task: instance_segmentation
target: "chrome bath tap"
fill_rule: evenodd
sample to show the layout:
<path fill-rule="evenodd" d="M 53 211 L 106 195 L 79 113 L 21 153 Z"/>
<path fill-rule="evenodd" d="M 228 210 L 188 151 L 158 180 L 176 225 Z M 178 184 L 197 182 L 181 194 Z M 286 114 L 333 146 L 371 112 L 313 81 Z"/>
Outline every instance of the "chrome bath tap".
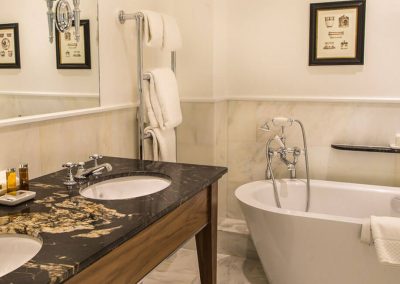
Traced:
<path fill-rule="evenodd" d="M 290 178 L 295 180 L 296 176 L 296 166 L 299 160 L 300 155 L 305 152 L 298 147 L 289 148 L 285 146 L 287 145 L 282 141 L 285 141 L 284 137 L 276 135 L 275 137 L 271 139 L 271 142 L 267 144 L 267 157 L 272 163 L 272 158 L 279 155 L 280 160 L 286 165 L 288 170 L 290 173 Z M 266 179 L 271 179 L 271 175 L 270 164 L 272 164 L 268 162 L 266 172 Z M 280 147 L 276 149 L 271 148 L 270 145 L 272 141 L 276 141 Z M 289 155 L 292 155 L 291 160 Z"/>
<path fill-rule="evenodd" d="M 289 118 L 277 117 L 265 123 L 260 129 L 267 132 L 271 131 L 270 125 L 281 128 L 281 134 L 273 137 L 269 139 L 266 145 L 266 151 L 267 165 L 265 174 L 266 180 L 272 180 L 276 204 L 279 209 L 281 205 L 275 178 L 272 168 L 272 161 L 275 156 L 279 156 L 281 162 L 282 162 L 286 165 L 292 179 L 296 179 L 296 166 L 301 155 L 304 154 L 305 158 L 307 189 L 307 198 L 306 211 L 309 211 L 310 201 L 310 184 L 309 171 L 308 154 L 305 130 L 301 121 Z M 290 148 L 286 146 L 285 128 L 293 125 L 296 122 L 301 128 L 303 139 L 303 150 L 298 147 L 294 147 Z M 270 147 L 272 142 L 276 142 L 279 147 L 275 149 Z"/>

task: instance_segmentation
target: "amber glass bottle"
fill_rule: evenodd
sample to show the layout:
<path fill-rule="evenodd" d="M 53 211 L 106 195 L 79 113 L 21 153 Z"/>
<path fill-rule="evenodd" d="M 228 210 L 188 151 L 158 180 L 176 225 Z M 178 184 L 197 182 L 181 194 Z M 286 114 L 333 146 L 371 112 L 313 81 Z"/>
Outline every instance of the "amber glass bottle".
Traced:
<path fill-rule="evenodd" d="M 13 195 L 15 195 L 17 190 L 16 177 L 16 169 L 14 168 L 9 168 L 11 169 L 7 169 L 6 175 L 7 187 L 7 193 Z"/>
<path fill-rule="evenodd" d="M 20 190 L 29 190 L 29 177 L 28 168 L 28 164 L 23 164 L 19 165 L 19 174 Z"/>

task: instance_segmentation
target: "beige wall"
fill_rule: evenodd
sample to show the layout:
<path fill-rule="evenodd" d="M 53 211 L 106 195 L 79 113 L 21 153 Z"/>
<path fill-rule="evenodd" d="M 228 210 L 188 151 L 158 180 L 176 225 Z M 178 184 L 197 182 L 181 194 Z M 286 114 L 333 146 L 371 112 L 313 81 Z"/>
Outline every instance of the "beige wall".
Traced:
<path fill-rule="evenodd" d="M 28 163 L 30 168 L 30 174 L 32 178 L 55 171 L 60 170 L 63 163 L 70 161 L 87 161 L 89 155 L 96 152 L 105 155 L 127 157 L 135 157 L 135 144 L 133 132 L 135 125 L 134 119 L 135 115 L 135 111 L 131 109 L 118 111 L 75 117 L 21 125 L 17 126 L 0 128 L 0 169 L 4 169 L 8 167 L 15 167 L 21 163 Z"/>
<path fill-rule="evenodd" d="M 312 1 L 286 0 L 282 1 L 266 0 L 230 0 L 221 2 L 215 11 L 217 17 L 225 19 L 225 21 L 216 22 L 216 30 L 226 30 L 226 35 L 221 32 L 215 34 L 214 41 L 221 41 L 220 36 L 226 43 L 217 45 L 218 53 L 221 58 L 216 58 L 220 62 L 225 62 L 222 81 L 225 86 L 220 92 L 213 94 L 217 97 L 222 96 L 260 97 L 271 96 L 283 97 L 288 96 L 301 97 L 364 97 L 369 98 L 400 97 L 400 86 L 398 82 L 398 72 L 397 67 L 400 63 L 400 55 L 397 51 L 400 42 L 400 38 L 396 36 L 396 25 L 400 11 L 400 2 L 396 0 L 367 0 L 365 66 L 332 66 L 308 67 L 309 15 L 309 6 Z"/>

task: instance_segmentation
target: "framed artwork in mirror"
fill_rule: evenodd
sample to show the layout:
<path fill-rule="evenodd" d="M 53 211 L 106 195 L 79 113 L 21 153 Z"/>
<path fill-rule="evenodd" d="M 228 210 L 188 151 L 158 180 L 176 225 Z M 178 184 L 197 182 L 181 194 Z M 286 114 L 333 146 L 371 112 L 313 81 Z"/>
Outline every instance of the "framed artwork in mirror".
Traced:
<path fill-rule="evenodd" d="M 56 33 L 56 47 L 57 65 L 57 69 L 91 69 L 91 61 L 90 38 L 90 24 L 89 20 L 80 20 L 80 34 L 81 36 L 79 42 L 75 38 L 75 28 L 70 28 L 69 30 L 62 33 L 58 31 Z"/>
<path fill-rule="evenodd" d="M 19 28 L 18 23 L 13 23 L 9 24 L 0 24 L 0 68 L 10 68 L 19 69 L 21 68 L 20 57 L 19 34 Z"/>
<path fill-rule="evenodd" d="M 366 4 L 365 0 L 359 0 L 355 1 L 329 2 L 311 4 L 310 9 L 310 37 L 309 66 L 320 65 L 364 65 L 364 59 L 365 22 L 365 16 Z"/>

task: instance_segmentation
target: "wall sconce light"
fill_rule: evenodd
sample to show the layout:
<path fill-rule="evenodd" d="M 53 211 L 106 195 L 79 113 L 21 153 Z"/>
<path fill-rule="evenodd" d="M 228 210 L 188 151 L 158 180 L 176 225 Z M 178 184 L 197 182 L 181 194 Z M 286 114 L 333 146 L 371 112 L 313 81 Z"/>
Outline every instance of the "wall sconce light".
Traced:
<path fill-rule="evenodd" d="M 49 40 L 51 44 L 54 40 L 54 22 L 58 31 L 63 33 L 67 31 L 71 28 L 73 19 L 74 20 L 75 38 L 79 43 L 80 37 L 80 0 L 73 0 L 74 9 L 72 10 L 71 6 L 67 0 L 46 0 L 48 9 L 47 13 L 49 32 Z M 55 8 L 53 11 L 54 4 L 56 2 Z"/>

